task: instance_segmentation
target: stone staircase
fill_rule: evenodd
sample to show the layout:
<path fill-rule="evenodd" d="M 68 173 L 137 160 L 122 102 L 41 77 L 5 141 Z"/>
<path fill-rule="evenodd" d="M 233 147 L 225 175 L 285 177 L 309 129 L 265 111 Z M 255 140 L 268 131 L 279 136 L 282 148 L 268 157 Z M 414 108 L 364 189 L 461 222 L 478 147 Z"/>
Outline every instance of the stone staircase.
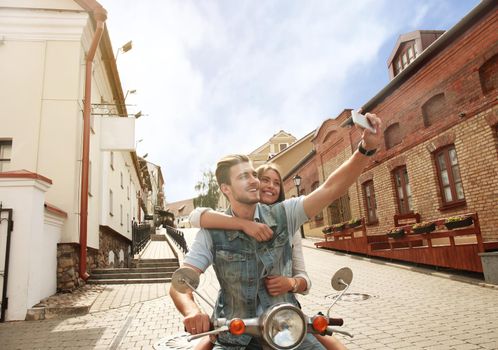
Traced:
<path fill-rule="evenodd" d="M 178 259 L 173 257 L 174 256 L 169 245 L 166 241 L 166 237 L 162 235 L 153 234 L 149 243 L 141 254 L 141 258 L 133 260 L 130 268 L 100 268 L 92 270 L 91 275 L 87 282 L 91 284 L 129 284 L 152 283 L 166 283 L 171 281 L 172 274 L 179 266 Z"/>
<path fill-rule="evenodd" d="M 171 277 L 173 273 L 179 266 L 177 259 L 141 259 L 143 260 L 134 259 L 132 268 L 114 268 L 96 269 L 92 270 L 91 276 L 87 281 L 87 283 L 94 284 L 118 284 L 161 283 L 166 283 L 171 281 Z"/>

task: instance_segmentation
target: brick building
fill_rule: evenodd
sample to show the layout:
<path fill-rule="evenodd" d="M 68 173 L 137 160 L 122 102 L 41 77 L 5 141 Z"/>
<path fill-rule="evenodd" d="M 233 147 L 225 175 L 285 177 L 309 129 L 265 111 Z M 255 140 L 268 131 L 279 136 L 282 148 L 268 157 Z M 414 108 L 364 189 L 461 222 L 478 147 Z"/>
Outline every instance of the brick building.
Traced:
<path fill-rule="evenodd" d="M 363 110 L 378 114 L 383 120 L 384 142 L 358 181 L 351 187 L 346 195 L 323 212 L 323 225 L 344 221 L 350 218 L 366 217 L 368 235 L 382 234 L 393 227 L 394 214 L 419 213 L 424 221 L 476 211 L 480 219 L 480 228 L 485 242 L 498 241 L 498 14 L 496 1 L 483 1 L 448 32 L 416 31 L 400 37 L 387 63 L 392 79 L 381 91 L 363 106 Z M 345 109 L 335 120 L 327 120 L 317 129 L 314 139 L 316 155 L 287 177 L 285 187 L 287 194 L 296 194 L 291 178 L 297 173 L 305 179 L 308 172 L 311 178 L 301 187 L 305 194 L 322 181 L 352 154 L 362 135 L 358 128 L 345 126 L 350 120 L 350 110 Z M 322 236 L 320 223 L 312 219 L 311 227 L 306 230 L 307 234 Z M 414 48 L 423 41 L 423 51 Z M 433 43 L 426 42 L 432 37 Z M 313 175 L 313 167 L 317 174 Z"/>

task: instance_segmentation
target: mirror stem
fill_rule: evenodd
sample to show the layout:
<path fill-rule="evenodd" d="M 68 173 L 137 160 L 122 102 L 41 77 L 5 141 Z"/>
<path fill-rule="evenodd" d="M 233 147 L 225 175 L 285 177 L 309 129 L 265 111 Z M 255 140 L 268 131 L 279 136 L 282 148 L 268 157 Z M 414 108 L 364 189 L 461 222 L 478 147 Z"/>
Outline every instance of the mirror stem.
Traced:
<path fill-rule="evenodd" d="M 192 291 L 194 293 L 198 296 L 205 302 L 214 310 L 214 305 L 200 294 L 200 293 L 197 292 L 195 288 L 188 283 L 184 278 L 182 281 L 182 282 L 186 284 Z"/>
<path fill-rule="evenodd" d="M 335 304 L 349 288 L 349 285 L 342 280 L 344 279 L 339 279 L 339 283 L 346 286 L 346 287 L 334 301 L 330 307 L 329 308 L 327 312 L 327 317 L 330 317 L 330 311 L 331 309 Z"/>

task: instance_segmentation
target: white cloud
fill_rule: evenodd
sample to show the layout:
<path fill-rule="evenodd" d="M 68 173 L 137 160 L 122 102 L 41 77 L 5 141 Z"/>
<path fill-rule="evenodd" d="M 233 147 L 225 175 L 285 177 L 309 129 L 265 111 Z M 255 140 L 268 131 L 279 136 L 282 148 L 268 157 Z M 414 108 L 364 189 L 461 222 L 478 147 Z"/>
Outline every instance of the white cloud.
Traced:
<path fill-rule="evenodd" d="M 364 81 L 361 72 L 386 71 L 385 61 L 398 35 L 418 28 L 409 26 L 424 26 L 424 20 L 429 13 L 437 18 L 435 11 L 444 11 L 445 18 L 451 18 L 447 7 L 434 0 L 410 2 L 362 0 L 352 1 L 234 1 L 230 0 L 206 1 L 167 0 L 162 1 L 100 0 L 109 13 L 108 26 L 115 49 L 132 38 L 134 45 L 133 50 L 118 57 L 118 65 L 124 90 L 137 89 L 137 95 L 130 95 L 127 101 L 147 115 L 137 122 L 137 139 L 143 138 L 138 150 L 139 154 L 149 153 L 148 159 L 161 166 L 166 183 L 165 188 L 167 200 L 175 201 L 195 196 L 194 186 L 205 169 L 213 168 L 217 159 L 226 153 L 249 153 L 282 129 L 301 138 L 329 117 L 337 115 L 342 109 L 360 106 L 387 83 L 387 72 L 385 81 Z M 369 95 L 358 96 L 356 90 L 366 91 L 365 84 L 370 86 Z M 471 8 L 476 1 L 463 1 Z"/>

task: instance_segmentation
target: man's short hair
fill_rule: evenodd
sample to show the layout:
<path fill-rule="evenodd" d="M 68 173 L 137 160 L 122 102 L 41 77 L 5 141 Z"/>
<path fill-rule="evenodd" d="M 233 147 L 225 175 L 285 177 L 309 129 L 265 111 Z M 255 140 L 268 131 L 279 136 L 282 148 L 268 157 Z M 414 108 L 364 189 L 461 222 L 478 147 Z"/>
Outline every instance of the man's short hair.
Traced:
<path fill-rule="evenodd" d="M 231 154 L 233 155 L 228 155 L 224 157 L 218 161 L 215 173 L 218 184 L 220 187 L 222 183 L 223 184 L 231 185 L 230 176 L 230 168 L 235 165 L 242 163 L 251 162 L 249 158 L 245 155 L 237 154 Z"/>

